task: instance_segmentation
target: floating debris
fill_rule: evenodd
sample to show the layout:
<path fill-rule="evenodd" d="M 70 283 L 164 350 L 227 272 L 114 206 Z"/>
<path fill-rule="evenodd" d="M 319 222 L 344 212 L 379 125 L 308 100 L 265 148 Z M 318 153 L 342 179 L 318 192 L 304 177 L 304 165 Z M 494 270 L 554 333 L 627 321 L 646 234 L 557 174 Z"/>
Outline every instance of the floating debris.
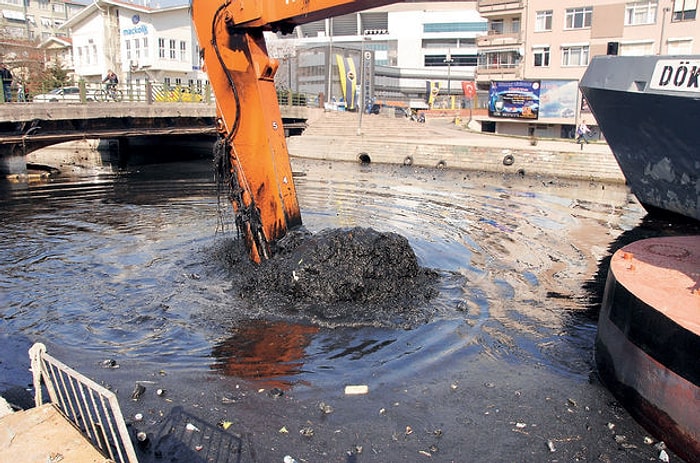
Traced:
<path fill-rule="evenodd" d="M 147 448 L 150 444 L 150 440 L 146 432 L 142 431 L 138 431 L 136 435 L 137 444 L 142 448 Z"/>
<path fill-rule="evenodd" d="M 131 395 L 131 399 L 135 401 L 137 401 L 143 394 L 146 390 L 145 386 L 139 383 L 136 383 L 134 390 Z"/>
<path fill-rule="evenodd" d="M 368 392 L 368 386 L 366 385 L 347 385 L 345 388 L 345 394 L 348 395 L 360 395 L 367 394 Z"/>
<path fill-rule="evenodd" d="M 268 393 L 269 396 L 273 398 L 279 398 L 283 396 L 284 395 L 284 391 L 282 389 L 278 388 L 272 388 Z"/>
<path fill-rule="evenodd" d="M 119 366 L 116 360 L 112 359 L 106 359 L 101 364 L 103 368 L 110 369 L 114 369 L 119 368 Z"/>
<path fill-rule="evenodd" d="M 547 440 L 547 446 L 550 452 L 555 452 L 556 450 L 556 449 L 552 440 Z"/>
<path fill-rule="evenodd" d="M 329 405 L 324 402 L 320 402 L 322 403 L 319 403 L 319 409 L 325 414 L 330 414 L 334 411 L 333 407 Z"/>
<path fill-rule="evenodd" d="M 191 423 L 187 423 L 185 428 L 187 431 L 200 432 L 200 429 Z"/>

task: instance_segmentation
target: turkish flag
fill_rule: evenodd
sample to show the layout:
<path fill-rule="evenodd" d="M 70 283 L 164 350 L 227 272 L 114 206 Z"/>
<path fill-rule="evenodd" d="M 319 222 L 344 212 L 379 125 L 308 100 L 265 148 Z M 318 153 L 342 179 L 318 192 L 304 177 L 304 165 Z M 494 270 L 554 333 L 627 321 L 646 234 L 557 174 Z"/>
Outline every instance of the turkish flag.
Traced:
<path fill-rule="evenodd" d="M 476 86 L 474 81 L 462 81 L 461 83 L 464 95 L 468 98 L 471 99 L 475 97 L 476 95 Z"/>

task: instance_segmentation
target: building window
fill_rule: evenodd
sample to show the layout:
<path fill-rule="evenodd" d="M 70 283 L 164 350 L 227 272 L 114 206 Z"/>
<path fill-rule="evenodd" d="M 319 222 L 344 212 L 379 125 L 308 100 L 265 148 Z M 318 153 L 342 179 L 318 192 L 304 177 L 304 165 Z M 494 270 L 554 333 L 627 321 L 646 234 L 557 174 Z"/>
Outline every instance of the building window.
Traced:
<path fill-rule="evenodd" d="M 502 34 L 504 31 L 504 21 L 501 19 L 496 19 L 489 22 L 489 33 L 492 34 Z"/>
<path fill-rule="evenodd" d="M 134 39 L 134 58 L 138 60 L 140 57 L 140 41 L 137 37 L 137 39 Z"/>
<path fill-rule="evenodd" d="M 131 49 L 131 43 L 128 39 L 125 43 L 126 53 L 126 59 L 129 60 L 130 60 L 132 56 Z"/>
<path fill-rule="evenodd" d="M 675 40 L 669 38 L 667 48 L 668 46 L 667 53 L 671 55 L 679 55 L 692 54 L 692 39 L 679 39 Z"/>
<path fill-rule="evenodd" d="M 175 60 L 177 56 L 176 53 L 176 40 L 171 39 L 170 41 L 169 39 L 169 58 Z"/>
<path fill-rule="evenodd" d="M 478 67 L 481 69 L 492 69 L 515 68 L 520 65 L 520 55 L 518 51 L 514 50 L 507 50 L 509 51 L 491 52 L 487 52 L 478 56 Z"/>
<path fill-rule="evenodd" d="M 539 48 L 533 48 L 534 67 L 548 67 L 550 63 L 550 47 L 541 47 Z"/>
<path fill-rule="evenodd" d="M 148 48 L 148 39 L 147 37 L 143 37 L 142 39 L 143 51 L 143 56 L 144 58 L 148 58 L 149 57 Z"/>
<path fill-rule="evenodd" d="M 180 61 L 185 62 L 186 60 L 186 42 L 184 41 L 180 41 Z"/>
<path fill-rule="evenodd" d="M 573 46 L 569 47 L 562 47 L 562 66 L 565 67 L 583 66 L 587 66 L 589 61 L 589 46 Z"/>
<path fill-rule="evenodd" d="M 694 20 L 696 16 L 697 0 L 674 0 L 673 12 L 672 21 L 687 21 Z"/>
<path fill-rule="evenodd" d="M 641 1 L 627 4 L 625 12 L 625 25 L 630 25 L 653 24 L 656 22 L 656 17 L 658 4 L 658 0 L 652 0 L 650 1 Z"/>
<path fill-rule="evenodd" d="M 552 22 L 553 14 L 552 10 L 547 10 L 545 11 L 538 11 L 536 14 L 535 32 L 552 31 Z"/>
<path fill-rule="evenodd" d="M 592 16 L 592 7 L 583 7 L 579 8 L 570 8 L 566 10 L 565 25 L 565 29 L 577 29 L 590 28 L 591 24 Z"/>
<path fill-rule="evenodd" d="M 449 62 L 450 66 L 477 66 L 477 55 L 471 55 L 451 54 L 450 57 L 451 61 Z M 448 67 L 447 55 L 424 55 L 424 67 Z"/>
<path fill-rule="evenodd" d="M 652 55 L 654 52 L 654 41 L 648 41 L 646 42 L 620 43 L 619 48 L 619 54 L 623 56 L 637 56 Z"/>
<path fill-rule="evenodd" d="M 163 58 L 164 59 L 166 55 L 165 52 L 165 39 L 163 38 L 159 38 L 158 41 L 159 54 L 159 58 Z"/>
<path fill-rule="evenodd" d="M 471 22 L 467 23 L 427 23 L 423 25 L 423 33 L 434 33 L 438 32 L 442 33 L 447 32 L 486 32 L 487 24 L 486 22 Z"/>
<path fill-rule="evenodd" d="M 519 33 L 521 29 L 520 24 L 520 19 L 518 18 L 513 18 L 511 22 L 511 32 L 514 33 Z"/>

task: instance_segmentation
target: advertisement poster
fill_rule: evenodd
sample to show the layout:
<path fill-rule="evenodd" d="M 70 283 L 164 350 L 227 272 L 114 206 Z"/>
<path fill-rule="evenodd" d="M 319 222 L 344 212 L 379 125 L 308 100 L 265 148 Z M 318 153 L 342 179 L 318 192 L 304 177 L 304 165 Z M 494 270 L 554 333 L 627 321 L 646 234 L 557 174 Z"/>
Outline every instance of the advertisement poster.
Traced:
<path fill-rule="evenodd" d="M 578 92 L 578 81 L 572 80 L 541 80 L 540 101 L 539 119 L 561 119 L 563 118 L 574 119 Z"/>
<path fill-rule="evenodd" d="M 489 100 L 488 111 L 490 117 L 512 118 L 525 119 L 538 119 L 540 100 L 540 81 L 492 81 L 489 93 Z"/>

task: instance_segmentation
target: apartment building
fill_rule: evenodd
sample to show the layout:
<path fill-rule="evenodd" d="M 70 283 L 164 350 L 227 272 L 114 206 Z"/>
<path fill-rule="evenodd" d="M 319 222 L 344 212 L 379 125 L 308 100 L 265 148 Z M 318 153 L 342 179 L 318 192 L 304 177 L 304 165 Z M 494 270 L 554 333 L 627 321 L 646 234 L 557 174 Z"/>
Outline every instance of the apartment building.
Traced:
<path fill-rule="evenodd" d="M 139 85 L 147 81 L 165 83 L 171 85 L 201 85 L 206 82 L 206 75 L 200 68 L 199 51 L 189 11 L 189 5 L 182 5 L 165 8 L 157 8 L 112 0 L 94 0 L 91 4 L 67 21 L 61 28 L 70 36 L 75 75 L 89 82 L 100 82 L 108 70 L 112 69 L 118 76 L 121 83 Z"/>
<path fill-rule="evenodd" d="M 0 0 L 1 13 L 0 18 L 0 29 L 3 40 L 13 40 L 31 42 L 40 42 L 48 39 L 53 36 L 60 37 L 66 37 L 66 33 L 60 30 L 61 26 L 72 16 L 84 8 L 84 4 L 62 0 Z"/>
<path fill-rule="evenodd" d="M 477 40 L 479 55 L 476 77 L 477 87 L 492 94 L 511 85 L 539 94 L 539 113 L 535 119 L 532 112 L 527 112 L 523 118 L 492 111 L 481 121 L 484 129 L 499 133 L 561 137 L 572 137 L 575 124 L 583 117 L 590 123 L 594 121 L 578 89 L 578 83 L 592 57 L 601 55 L 700 54 L 700 28 L 696 19 L 697 0 L 653 0 L 631 1 L 609 0 L 572 0 L 564 3 L 554 0 L 477 0 L 477 10 L 488 22 L 488 33 Z"/>

